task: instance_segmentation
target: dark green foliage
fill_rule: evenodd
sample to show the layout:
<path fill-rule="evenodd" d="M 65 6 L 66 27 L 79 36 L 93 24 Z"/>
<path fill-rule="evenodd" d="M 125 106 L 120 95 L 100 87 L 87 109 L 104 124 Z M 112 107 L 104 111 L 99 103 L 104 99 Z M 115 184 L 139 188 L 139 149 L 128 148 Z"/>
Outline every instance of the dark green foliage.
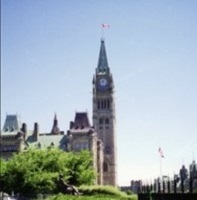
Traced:
<path fill-rule="evenodd" d="M 59 174 L 61 174 L 64 176 L 64 180 L 70 183 L 74 183 L 75 185 L 86 184 L 92 184 L 95 177 L 92 165 L 92 157 L 89 151 L 84 151 L 76 153 L 70 152 L 65 152 L 58 149 L 47 149 L 45 150 L 29 150 L 15 155 L 8 161 L 1 161 L 1 165 L 3 166 L 3 173 L 1 173 L 1 184 L 3 190 L 9 192 L 13 191 L 16 193 L 30 194 L 47 193 L 55 193 L 59 192 L 57 181 Z"/>
<path fill-rule="evenodd" d="M 127 195 L 132 195 L 132 191 L 128 190 L 126 192 Z"/>

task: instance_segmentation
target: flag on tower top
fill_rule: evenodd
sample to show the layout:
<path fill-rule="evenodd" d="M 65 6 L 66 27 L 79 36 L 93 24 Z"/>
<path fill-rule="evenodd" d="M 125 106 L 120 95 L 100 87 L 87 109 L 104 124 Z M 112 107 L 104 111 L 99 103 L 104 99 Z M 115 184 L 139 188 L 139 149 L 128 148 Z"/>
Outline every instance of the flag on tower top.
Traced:
<path fill-rule="evenodd" d="M 102 24 L 102 28 L 109 28 L 111 26 L 108 24 Z"/>
<path fill-rule="evenodd" d="M 159 150 L 158 150 L 161 157 L 164 158 L 164 155 L 161 148 L 159 146 Z"/>

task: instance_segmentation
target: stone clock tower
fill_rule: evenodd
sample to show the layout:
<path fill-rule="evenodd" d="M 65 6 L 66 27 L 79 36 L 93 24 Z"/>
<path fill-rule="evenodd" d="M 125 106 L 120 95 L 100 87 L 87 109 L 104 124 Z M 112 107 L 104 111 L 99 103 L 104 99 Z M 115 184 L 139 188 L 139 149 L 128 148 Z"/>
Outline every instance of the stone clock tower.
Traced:
<path fill-rule="evenodd" d="M 96 69 L 96 72 L 93 78 L 93 125 L 98 135 L 99 139 L 101 139 L 103 143 L 104 150 L 103 173 L 103 185 L 109 185 L 116 186 L 116 136 L 115 131 L 116 131 L 115 127 L 116 121 L 115 109 L 114 94 L 114 84 L 112 74 L 110 73 L 110 69 L 108 65 L 108 62 L 105 47 L 104 39 L 101 39 L 100 53 L 99 54 L 98 65 Z"/>

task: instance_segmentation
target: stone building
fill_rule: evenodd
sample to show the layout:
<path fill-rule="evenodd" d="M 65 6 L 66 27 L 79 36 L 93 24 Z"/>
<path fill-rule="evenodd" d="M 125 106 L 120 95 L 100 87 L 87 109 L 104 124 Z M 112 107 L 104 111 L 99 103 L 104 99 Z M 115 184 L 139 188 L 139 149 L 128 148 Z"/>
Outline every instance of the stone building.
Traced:
<path fill-rule="evenodd" d="M 116 186 L 116 151 L 115 128 L 116 117 L 115 115 L 114 86 L 113 79 L 108 63 L 104 41 L 102 38 L 101 43 L 99 57 L 96 72 L 93 78 L 93 95 L 92 99 L 93 105 L 93 125 L 90 124 L 89 118 L 87 112 L 76 112 L 74 120 L 70 122 L 69 130 L 66 133 L 59 128 L 57 116 L 55 113 L 51 131 L 47 133 L 40 132 L 38 123 L 36 122 L 33 127 L 33 130 L 29 130 L 26 123 L 22 124 L 18 115 L 7 115 L 5 121 L 0 138 L 0 149 L 1 157 L 7 159 L 11 157 L 14 152 L 18 152 L 26 150 L 29 148 L 37 148 L 42 149 L 54 147 L 57 147 L 65 151 L 79 151 L 83 149 L 91 150 L 93 157 L 93 164 L 94 168 L 97 173 L 97 178 L 96 183 L 98 184 L 111 185 Z"/>
<path fill-rule="evenodd" d="M 104 148 L 103 176 L 104 184 L 116 186 L 117 182 L 116 177 L 117 170 L 116 151 L 116 120 L 115 107 L 114 88 L 114 84 L 113 77 L 110 71 L 108 64 L 107 56 L 105 46 L 104 40 L 102 38 L 101 44 L 98 63 L 95 74 L 93 78 L 93 125 L 98 135 L 98 138 L 103 142 Z"/>
<path fill-rule="evenodd" d="M 14 152 L 19 152 L 24 144 L 24 136 L 22 132 L 21 133 L 22 124 L 18 115 L 7 115 L 6 118 L 3 128 L 1 132 L 0 139 L 0 156 L 7 159 L 11 157 Z"/>

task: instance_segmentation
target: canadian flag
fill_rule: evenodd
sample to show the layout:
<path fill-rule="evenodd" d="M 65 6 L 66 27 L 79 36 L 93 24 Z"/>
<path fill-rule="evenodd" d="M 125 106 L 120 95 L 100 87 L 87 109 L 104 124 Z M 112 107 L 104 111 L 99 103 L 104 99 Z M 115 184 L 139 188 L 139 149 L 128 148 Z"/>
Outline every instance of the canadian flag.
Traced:
<path fill-rule="evenodd" d="M 164 157 L 161 147 L 160 149 L 160 146 L 158 150 L 161 157 L 164 158 Z"/>
<path fill-rule="evenodd" d="M 111 27 L 107 24 L 102 24 L 102 28 L 108 28 Z"/>

